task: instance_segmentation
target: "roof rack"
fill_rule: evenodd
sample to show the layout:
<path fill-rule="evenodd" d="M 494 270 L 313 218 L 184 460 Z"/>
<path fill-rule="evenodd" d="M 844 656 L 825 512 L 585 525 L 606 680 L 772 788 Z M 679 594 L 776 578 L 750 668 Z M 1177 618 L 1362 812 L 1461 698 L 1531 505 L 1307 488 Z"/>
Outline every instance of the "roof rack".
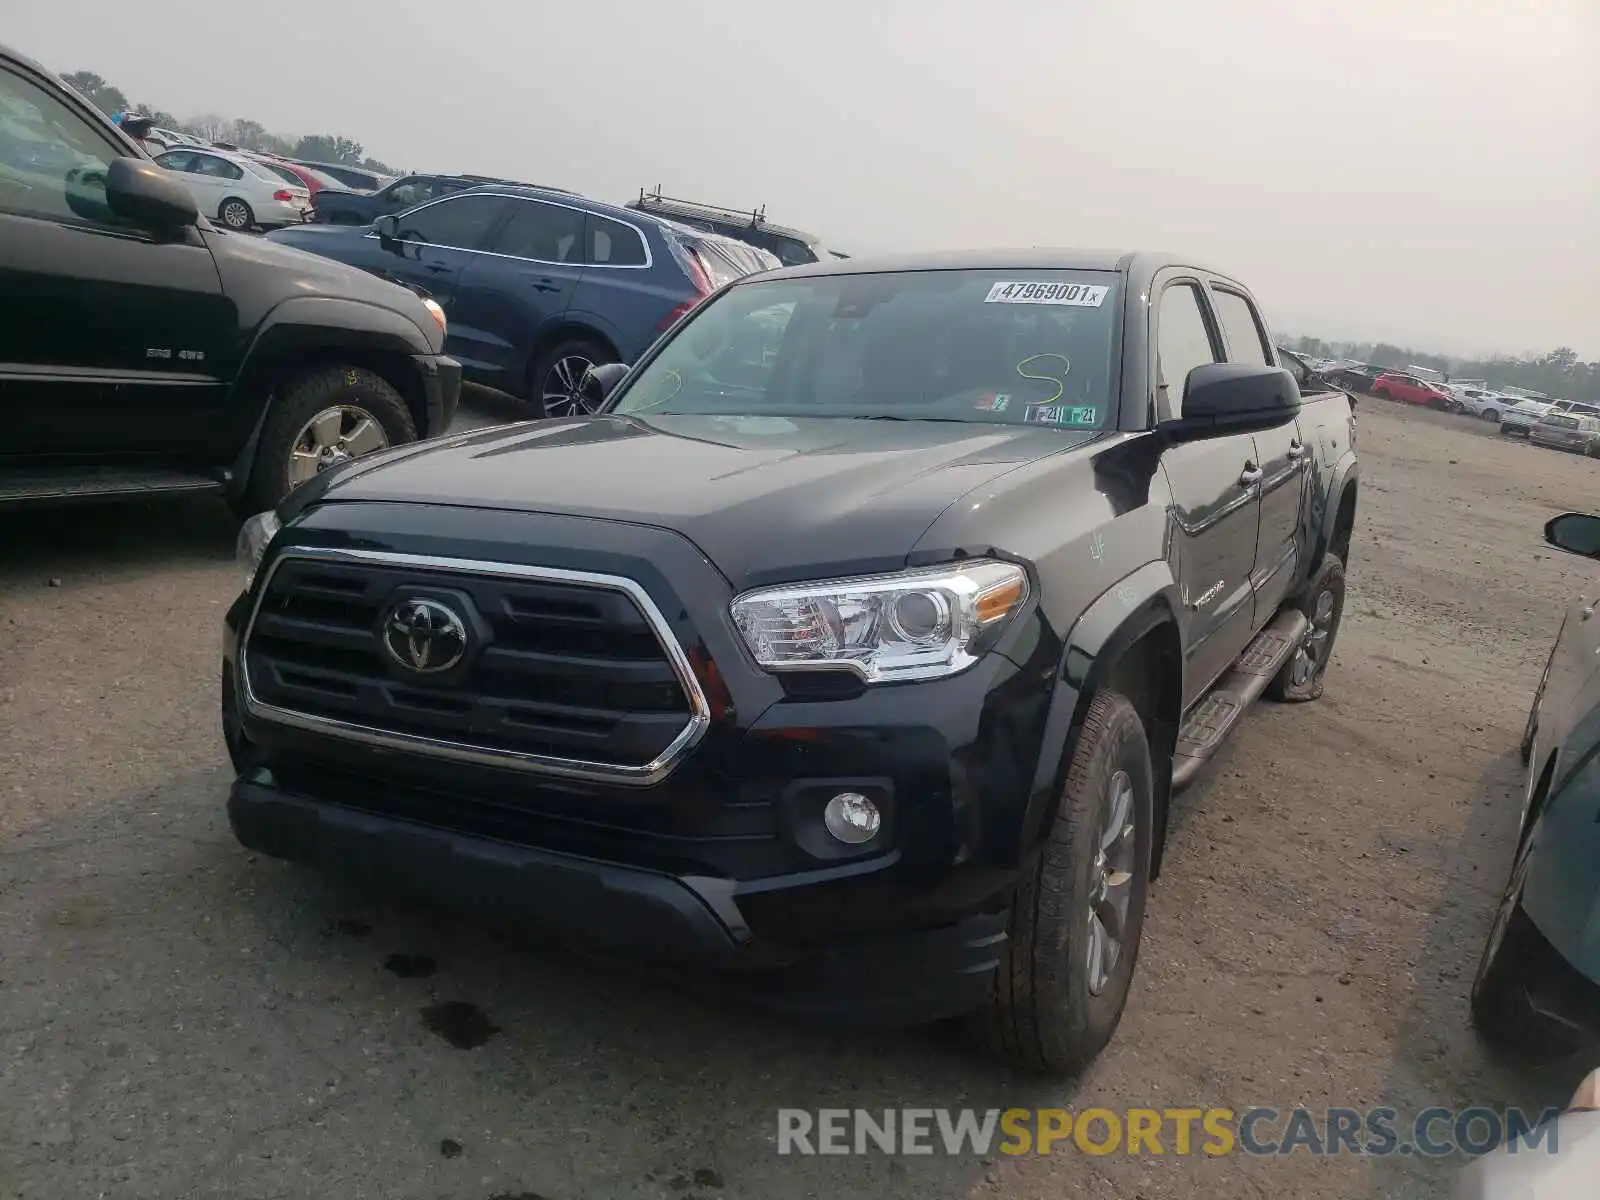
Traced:
<path fill-rule="evenodd" d="M 752 227 L 760 226 L 766 221 L 764 205 L 749 211 L 729 208 L 681 198 L 667 196 L 662 193 L 660 184 L 650 193 L 641 187 L 638 204 L 642 210 L 648 201 L 657 204 L 679 205 L 691 209 L 726 217 L 748 220 Z"/>

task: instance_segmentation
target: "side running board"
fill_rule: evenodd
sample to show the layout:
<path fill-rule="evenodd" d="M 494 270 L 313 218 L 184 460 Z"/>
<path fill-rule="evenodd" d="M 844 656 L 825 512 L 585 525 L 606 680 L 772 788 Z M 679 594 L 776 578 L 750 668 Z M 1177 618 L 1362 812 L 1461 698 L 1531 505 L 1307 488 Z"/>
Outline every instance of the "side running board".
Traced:
<path fill-rule="evenodd" d="M 1257 636 L 1227 675 L 1186 715 L 1178 736 L 1173 759 L 1172 784 L 1174 791 L 1188 785 L 1233 732 L 1250 706 L 1257 700 L 1302 640 L 1308 624 L 1306 616 L 1297 610 L 1285 610 Z"/>

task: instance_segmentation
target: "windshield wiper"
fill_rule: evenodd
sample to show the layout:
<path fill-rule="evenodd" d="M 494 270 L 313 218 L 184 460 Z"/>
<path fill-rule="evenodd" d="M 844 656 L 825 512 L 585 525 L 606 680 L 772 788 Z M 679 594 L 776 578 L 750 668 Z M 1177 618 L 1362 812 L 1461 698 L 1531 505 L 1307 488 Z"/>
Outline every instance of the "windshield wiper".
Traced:
<path fill-rule="evenodd" d="M 970 422 L 960 418 L 927 416 L 917 417 L 912 417 L 890 414 L 848 414 L 845 419 L 861 420 L 907 422 L 916 421 L 925 422 L 973 424 L 983 424 L 986 422 Z"/>

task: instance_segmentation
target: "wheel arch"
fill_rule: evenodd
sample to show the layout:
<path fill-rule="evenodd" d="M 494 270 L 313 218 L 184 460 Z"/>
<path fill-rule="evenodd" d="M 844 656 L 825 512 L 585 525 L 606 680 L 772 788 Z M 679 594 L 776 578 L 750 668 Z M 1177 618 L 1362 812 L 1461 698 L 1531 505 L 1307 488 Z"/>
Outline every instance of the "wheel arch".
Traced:
<path fill-rule="evenodd" d="M 1162 559 L 1139 568 L 1093 602 L 1076 621 L 1068 635 L 1046 723 L 1028 811 L 1022 827 L 1022 851 L 1031 855 L 1048 829 L 1047 818 L 1060 791 L 1089 706 L 1096 691 L 1110 688 L 1125 694 L 1142 717 L 1151 748 L 1156 790 L 1155 803 L 1157 826 L 1152 845 L 1152 878 L 1160 866 L 1167 825 L 1173 752 L 1182 711 L 1184 650 L 1178 589 L 1168 563 Z"/>
<path fill-rule="evenodd" d="M 561 341 L 569 339 L 582 339 L 598 343 L 615 356 L 614 361 L 622 361 L 621 353 L 612 337 L 604 331 L 591 324 L 576 319 L 564 318 L 539 333 L 524 355 L 518 377 L 519 383 L 530 395 L 534 384 L 530 377 L 534 366 L 551 348 Z"/>
<path fill-rule="evenodd" d="M 1323 559 L 1330 551 L 1347 563 L 1357 510 L 1359 487 L 1359 465 L 1352 454 L 1341 463 L 1328 490 L 1329 502 L 1325 508 L 1315 547 L 1306 576 L 1308 580 L 1321 568 Z"/>

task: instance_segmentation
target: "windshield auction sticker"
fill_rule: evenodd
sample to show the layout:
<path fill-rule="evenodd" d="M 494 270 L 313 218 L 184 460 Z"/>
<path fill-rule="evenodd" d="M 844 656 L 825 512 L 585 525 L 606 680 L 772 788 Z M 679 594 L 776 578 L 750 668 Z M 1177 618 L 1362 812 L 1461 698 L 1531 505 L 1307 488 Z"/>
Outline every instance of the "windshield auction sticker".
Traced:
<path fill-rule="evenodd" d="M 1093 427 L 1098 425 L 1098 409 L 1094 406 L 1046 404 L 1028 406 L 1025 412 L 1025 423 L 1063 427 Z"/>
<path fill-rule="evenodd" d="M 1091 307 L 1101 307 L 1108 293 L 1109 286 L 1059 282 L 1001 281 L 993 284 L 985 299 L 985 303 L 1046 304 Z"/>

